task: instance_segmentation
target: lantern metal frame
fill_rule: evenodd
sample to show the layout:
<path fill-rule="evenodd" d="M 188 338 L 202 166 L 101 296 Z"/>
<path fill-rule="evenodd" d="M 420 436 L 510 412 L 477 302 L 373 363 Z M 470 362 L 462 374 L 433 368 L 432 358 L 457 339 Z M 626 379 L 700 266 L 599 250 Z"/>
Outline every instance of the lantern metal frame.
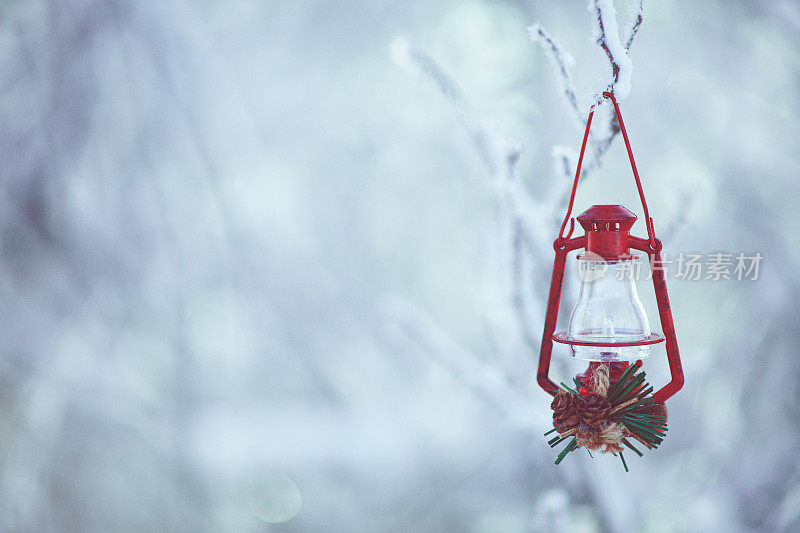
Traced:
<path fill-rule="evenodd" d="M 548 393 L 555 396 L 560 388 L 549 378 L 549 371 L 553 342 L 585 346 L 633 346 L 654 344 L 664 341 L 672 380 L 654 394 L 655 401 L 663 402 L 680 390 L 685 383 L 663 268 L 654 268 L 663 264 L 661 258 L 662 243 L 656 236 L 631 148 L 618 103 L 612 92 L 604 92 L 603 96 L 612 102 L 620 131 L 623 137 L 644 213 L 648 237 L 642 238 L 629 235 L 629 230 L 636 217 L 620 206 L 593 206 L 595 219 L 605 220 L 604 227 L 591 228 L 578 217 L 586 233 L 582 236 L 571 238 L 575 224 L 575 218 L 570 219 L 595 106 L 590 110 L 582 143 L 568 207 L 557 238 L 554 242 L 555 256 L 537 375 L 537 383 Z M 655 333 L 642 340 L 631 342 L 603 343 L 590 343 L 570 338 L 566 333 L 555 333 L 559 311 L 566 258 L 571 251 L 591 248 L 610 260 L 628 258 L 630 249 L 641 251 L 648 255 L 651 267 L 653 284 L 664 336 Z M 619 208 L 631 215 L 622 219 L 618 217 Z M 566 237 L 564 233 L 568 220 L 571 224 Z"/>

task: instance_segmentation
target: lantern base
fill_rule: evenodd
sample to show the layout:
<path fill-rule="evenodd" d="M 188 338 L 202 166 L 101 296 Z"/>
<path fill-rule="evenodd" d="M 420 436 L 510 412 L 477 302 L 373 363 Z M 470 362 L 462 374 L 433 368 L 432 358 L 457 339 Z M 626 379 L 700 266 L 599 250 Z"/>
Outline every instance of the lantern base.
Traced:
<path fill-rule="evenodd" d="M 665 341 L 664 336 L 656 333 L 652 333 L 635 340 L 612 342 L 599 339 L 593 343 L 585 337 L 578 338 L 570 336 L 566 331 L 552 335 L 553 341 L 570 345 L 571 356 L 576 359 L 588 361 L 607 362 L 629 361 L 646 358 L 650 355 L 650 345 Z"/>
<path fill-rule="evenodd" d="M 651 333 L 636 340 L 615 342 L 606 342 L 605 340 L 597 341 L 589 341 L 584 337 L 580 338 L 569 335 L 568 332 L 560 332 L 552 335 L 552 340 L 559 343 L 577 346 L 588 346 L 601 348 L 604 347 L 620 347 L 643 346 L 655 344 L 665 341 L 665 337 L 658 333 Z"/>
<path fill-rule="evenodd" d="M 571 344 L 570 348 L 571 356 L 575 359 L 592 362 L 614 363 L 631 361 L 640 359 L 644 359 L 650 356 L 650 349 L 649 345 L 639 346 L 613 347 L 580 346 Z"/>

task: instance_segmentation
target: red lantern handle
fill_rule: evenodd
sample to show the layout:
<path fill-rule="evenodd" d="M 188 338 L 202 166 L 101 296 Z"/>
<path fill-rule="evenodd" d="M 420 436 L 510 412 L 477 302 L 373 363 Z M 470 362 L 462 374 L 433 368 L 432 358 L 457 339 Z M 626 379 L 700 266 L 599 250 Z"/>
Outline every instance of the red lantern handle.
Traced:
<path fill-rule="evenodd" d="M 671 377 L 671 381 L 653 394 L 656 400 L 663 403 L 681 389 L 684 383 L 684 375 L 674 326 L 664 272 L 662 266 L 661 253 L 662 243 L 657 238 L 655 250 L 649 249 L 651 245 L 648 240 L 631 236 L 629 241 L 632 248 L 648 253 L 650 262 L 653 284 L 662 328 L 665 338 L 665 345 Z"/>
<path fill-rule="evenodd" d="M 625 143 L 631 166 L 641 202 L 643 207 L 650 247 L 650 251 L 654 251 L 656 247 L 656 239 L 652 219 L 650 215 L 629 140 L 619 106 L 612 92 L 603 92 L 604 97 L 610 99 L 613 104 L 618 123 Z M 569 239 L 574 228 L 574 219 L 571 220 L 569 233 L 564 237 L 564 230 L 571 214 L 578 183 L 581 173 L 582 164 L 593 117 L 595 105 L 593 105 L 590 110 L 579 155 L 578 162 L 566 215 L 561 225 L 557 241 L 558 247 L 563 247 L 565 239 Z"/>
<path fill-rule="evenodd" d="M 672 380 L 654 394 L 656 400 L 663 403 L 681 389 L 684 383 L 684 375 L 673 321 L 664 272 L 661 266 L 661 241 L 656 238 L 656 245 L 653 250 L 649 240 L 632 236 L 629 239 L 630 247 L 649 254 L 652 270 L 653 284 L 661 323 L 666 342 L 666 351 Z M 549 377 L 553 341 L 552 336 L 555 331 L 558 315 L 567 253 L 586 246 L 586 236 L 564 240 L 563 247 L 559 247 L 558 241 L 554 241 L 555 257 L 537 373 L 537 383 L 548 393 L 555 396 L 560 388 Z"/>
<path fill-rule="evenodd" d="M 653 281 L 660 319 L 666 342 L 666 348 L 671 377 L 671 381 L 653 395 L 657 401 L 664 402 L 683 387 L 684 377 L 672 316 L 663 268 L 655 268 L 661 265 L 661 241 L 656 238 L 643 190 L 619 107 L 613 94 L 605 91 L 602 95 L 612 101 L 628 154 L 645 215 L 648 239 L 629 236 L 630 247 L 648 254 L 651 260 Z M 563 232 L 570 217 L 594 111 L 594 105 L 588 117 L 567 212 L 561 226 L 558 238 L 554 241 L 555 257 L 537 374 L 537 382 L 548 394 L 557 395 L 559 388 L 549 377 L 549 371 L 553 343 L 552 336 L 555 330 L 558 316 L 566 257 L 569 252 L 586 246 L 586 236 L 571 238 L 575 219 L 571 219 L 570 230 L 565 238 Z"/>
<path fill-rule="evenodd" d="M 537 374 L 537 383 L 548 393 L 555 396 L 560 388 L 549 378 L 549 372 L 553 343 L 552 336 L 556 328 L 562 288 L 563 278 L 567 254 L 571 251 L 586 247 L 586 236 L 581 236 L 563 241 L 563 246 L 559 246 L 558 241 L 554 241 L 555 257 L 543 334 Z"/>

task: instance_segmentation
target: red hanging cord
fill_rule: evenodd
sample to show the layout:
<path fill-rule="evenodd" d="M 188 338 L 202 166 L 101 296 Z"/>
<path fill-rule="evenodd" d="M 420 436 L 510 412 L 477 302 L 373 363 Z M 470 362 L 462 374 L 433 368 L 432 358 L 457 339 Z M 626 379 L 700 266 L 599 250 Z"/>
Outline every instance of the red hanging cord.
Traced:
<path fill-rule="evenodd" d="M 612 92 L 603 92 L 603 96 L 611 100 L 626 147 L 636 184 L 643 208 L 650 245 L 654 251 L 657 247 L 652 217 L 650 217 L 648 208 L 630 144 L 619 106 Z M 563 248 L 565 244 L 565 239 L 569 239 L 574 228 L 574 219 L 570 219 L 577 187 L 580 176 L 583 159 L 595 108 L 593 104 L 589 114 L 579 156 L 574 180 L 566 215 L 562 223 L 556 243 L 559 248 Z M 563 233 L 568 221 L 570 221 L 570 230 L 566 237 Z"/>

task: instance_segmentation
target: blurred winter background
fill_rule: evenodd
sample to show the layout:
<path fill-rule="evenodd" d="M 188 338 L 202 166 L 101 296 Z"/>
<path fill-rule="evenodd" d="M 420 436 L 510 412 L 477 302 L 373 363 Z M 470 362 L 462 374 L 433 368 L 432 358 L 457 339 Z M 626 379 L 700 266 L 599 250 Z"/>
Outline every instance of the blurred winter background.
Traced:
<path fill-rule="evenodd" d="M 797 355 L 800 248 L 793 216 L 800 193 L 797 141 L 800 131 L 800 1 L 648 1 L 640 32 L 631 48 L 632 91 L 621 103 L 656 226 L 668 252 L 764 254 L 758 281 L 668 281 L 687 385 L 670 403 L 670 433 L 659 451 L 630 459 L 627 475 L 614 457 L 574 453 L 557 467 L 541 433 L 550 428 L 549 398 L 533 381 L 557 226 L 564 211 L 564 156 L 569 168 L 593 94 L 604 87 L 610 64 L 595 42 L 586 0 L 297 1 L 241 0 L 5 0 L 0 6 L 0 306 L 0 530 L 9 531 L 309 531 L 627 532 L 800 531 L 800 359 Z M 642 214 L 619 136 L 579 190 L 575 214 L 594 203 L 621 203 Z M 537 20 L 571 53 L 580 114 L 569 111 L 549 57 L 526 33 Z M 557 348 L 552 372 L 562 380 L 584 369 Z M 654 383 L 668 380 L 663 347 L 645 365 Z M 657 328 L 652 288 L 643 280 L 639 291 Z M 616 3 L 622 42 L 632 10 L 622 1 Z M 574 303 L 575 281 L 565 287 L 564 308 Z"/>

